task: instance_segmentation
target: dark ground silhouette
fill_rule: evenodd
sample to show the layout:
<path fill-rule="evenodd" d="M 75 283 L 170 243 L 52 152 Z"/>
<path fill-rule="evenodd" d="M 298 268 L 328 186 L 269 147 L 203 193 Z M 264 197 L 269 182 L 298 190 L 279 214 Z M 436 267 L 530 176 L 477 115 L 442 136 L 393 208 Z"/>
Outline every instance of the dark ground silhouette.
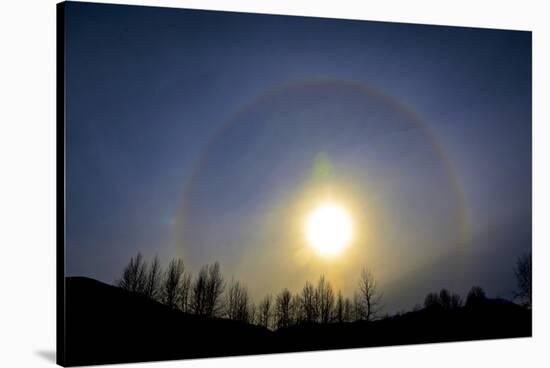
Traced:
<path fill-rule="evenodd" d="M 519 337 L 531 337 L 531 310 L 504 300 L 486 299 L 482 302 L 451 309 L 447 309 L 436 306 L 373 321 L 340 322 L 325 324 L 314 323 L 297 325 L 272 331 L 263 327 L 233 320 L 201 316 L 182 312 L 138 294 L 83 277 L 70 277 L 65 279 L 66 287 L 66 299 L 65 334 L 66 348 L 64 357 L 58 357 L 59 363 L 67 366 L 224 356 L 361 347 Z"/>

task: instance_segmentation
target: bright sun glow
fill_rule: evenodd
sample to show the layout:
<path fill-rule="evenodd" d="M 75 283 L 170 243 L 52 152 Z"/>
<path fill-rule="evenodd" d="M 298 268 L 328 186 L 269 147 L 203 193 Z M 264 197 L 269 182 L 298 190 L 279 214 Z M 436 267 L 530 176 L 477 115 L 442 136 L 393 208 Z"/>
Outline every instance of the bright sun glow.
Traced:
<path fill-rule="evenodd" d="M 320 253 L 326 255 L 335 255 L 339 254 L 348 246 L 352 239 L 352 223 L 351 218 L 346 210 L 337 204 L 333 203 L 324 203 L 312 211 L 306 219 L 305 230 L 307 239 L 311 247 Z"/>

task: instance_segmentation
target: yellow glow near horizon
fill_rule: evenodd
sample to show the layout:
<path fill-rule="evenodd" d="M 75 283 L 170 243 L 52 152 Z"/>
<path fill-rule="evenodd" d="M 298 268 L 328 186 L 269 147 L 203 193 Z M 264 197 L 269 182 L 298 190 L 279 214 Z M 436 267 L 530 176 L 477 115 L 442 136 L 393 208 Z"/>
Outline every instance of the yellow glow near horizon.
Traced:
<path fill-rule="evenodd" d="M 326 255 L 338 255 L 348 246 L 352 239 L 353 233 L 351 217 L 343 207 L 335 203 L 327 202 L 314 209 L 307 217 L 305 225 L 305 229 L 306 237 L 311 247 L 321 254 Z"/>

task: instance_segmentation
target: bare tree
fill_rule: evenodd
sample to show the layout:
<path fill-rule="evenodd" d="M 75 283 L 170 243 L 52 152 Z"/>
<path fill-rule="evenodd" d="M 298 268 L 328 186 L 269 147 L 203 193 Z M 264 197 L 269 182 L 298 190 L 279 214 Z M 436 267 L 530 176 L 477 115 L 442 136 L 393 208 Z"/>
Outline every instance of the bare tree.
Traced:
<path fill-rule="evenodd" d="M 180 295 L 181 280 L 184 273 L 184 265 L 181 259 L 172 259 L 169 264 L 164 277 L 162 288 L 162 297 L 163 303 L 172 308 L 177 308 L 179 303 L 178 299 Z"/>
<path fill-rule="evenodd" d="M 444 288 L 438 293 L 429 293 L 426 297 L 424 303 L 425 308 L 433 309 L 448 310 L 454 310 L 460 308 L 462 305 L 462 299 L 458 294 L 450 292 L 450 291 Z"/>
<path fill-rule="evenodd" d="M 344 298 L 341 292 L 341 290 L 339 290 L 336 298 L 336 302 L 334 312 L 334 318 L 336 322 L 340 323 L 344 322 Z"/>
<path fill-rule="evenodd" d="M 467 307 L 476 307 L 482 305 L 486 300 L 486 295 L 484 291 L 481 287 L 473 286 L 470 290 L 467 295 L 466 304 Z"/>
<path fill-rule="evenodd" d="M 294 325 L 299 323 L 303 321 L 301 309 L 301 304 L 302 304 L 300 295 L 296 294 L 292 296 L 290 304 L 289 313 L 289 325 Z"/>
<path fill-rule="evenodd" d="M 271 309 L 272 305 L 272 295 L 268 295 L 259 303 L 258 308 L 258 324 L 266 328 L 270 328 L 271 326 L 271 321 L 272 313 Z"/>
<path fill-rule="evenodd" d="M 306 282 L 301 294 L 300 299 L 301 303 L 300 308 L 300 320 L 307 323 L 312 323 L 317 321 L 319 313 L 318 309 L 318 305 L 317 294 L 315 289 L 311 283 Z"/>
<path fill-rule="evenodd" d="M 228 288 L 225 304 L 225 312 L 226 316 L 230 319 L 236 320 L 244 322 L 249 322 L 249 299 L 248 292 L 245 286 L 238 281 L 232 280 Z"/>
<path fill-rule="evenodd" d="M 205 311 L 207 316 L 218 316 L 222 312 L 223 308 L 221 297 L 224 291 L 225 287 L 225 283 L 220 271 L 220 267 L 218 262 L 216 262 L 208 267 L 208 278 L 206 286 L 206 307 Z"/>
<path fill-rule="evenodd" d="M 207 291 L 206 291 L 208 280 L 208 266 L 203 266 L 200 270 L 192 286 L 192 292 L 191 309 L 195 314 L 199 315 L 203 315 L 206 313 L 207 295 L 206 297 Z"/>
<path fill-rule="evenodd" d="M 146 281 L 144 293 L 146 296 L 154 300 L 159 300 L 161 295 L 161 291 L 162 271 L 158 257 L 156 255 L 151 264 L 147 269 L 146 276 Z"/>
<path fill-rule="evenodd" d="M 439 297 L 439 302 L 443 309 L 447 310 L 451 310 L 459 308 L 462 306 L 462 300 L 460 296 L 458 294 L 450 292 L 450 291 L 444 288 L 440 290 Z"/>
<path fill-rule="evenodd" d="M 323 323 L 327 323 L 331 322 L 334 304 L 334 295 L 331 284 L 326 281 L 324 275 L 322 275 L 319 280 L 316 291 L 316 301 L 318 310 L 318 314 L 319 322 Z"/>
<path fill-rule="evenodd" d="M 190 312 L 191 310 L 191 274 L 188 272 L 184 272 L 181 281 L 180 294 L 179 299 L 180 305 L 180 309 L 184 312 Z"/>
<path fill-rule="evenodd" d="M 526 307 L 530 308 L 532 305 L 532 256 L 530 252 L 520 257 L 516 261 L 515 273 L 517 284 L 517 290 L 514 296 L 520 303 Z"/>
<path fill-rule="evenodd" d="M 382 296 L 379 292 L 377 287 L 377 283 L 372 273 L 367 268 L 363 268 L 361 273 L 361 277 L 359 283 L 359 289 L 362 307 L 362 319 L 369 321 L 376 317 L 381 308 L 381 300 Z"/>
<path fill-rule="evenodd" d="M 257 308 L 254 302 L 251 301 L 249 307 L 249 315 L 248 322 L 252 324 L 255 324 L 257 319 Z"/>
<path fill-rule="evenodd" d="M 451 304 L 451 293 L 446 289 L 444 288 L 440 290 L 439 297 L 439 302 L 441 306 L 445 309 L 452 309 L 450 308 Z"/>
<path fill-rule="evenodd" d="M 199 272 L 192 287 L 192 293 L 191 308 L 196 315 L 217 316 L 223 312 L 223 305 L 221 297 L 225 288 L 225 283 L 221 274 L 220 271 L 219 263 L 217 262 L 212 265 L 204 265 Z"/>
<path fill-rule="evenodd" d="M 427 294 L 424 301 L 424 307 L 428 309 L 438 308 L 441 307 L 439 296 L 437 293 L 432 293 Z"/>
<path fill-rule="evenodd" d="M 291 304 L 292 300 L 292 296 L 289 290 L 285 288 L 276 298 L 275 307 L 275 324 L 277 328 L 282 328 L 289 327 L 292 323 L 292 306 Z"/>
<path fill-rule="evenodd" d="M 129 263 L 125 266 L 121 279 L 117 281 L 118 286 L 123 289 L 133 292 L 144 294 L 145 292 L 147 282 L 147 278 L 146 274 L 147 270 L 147 266 L 142 257 L 141 253 L 138 252 L 135 258 L 133 257 L 131 258 Z"/>
<path fill-rule="evenodd" d="M 365 313 L 364 314 L 364 309 L 361 297 L 356 291 L 353 296 L 352 309 L 352 317 L 353 321 L 362 320 Z"/>
<path fill-rule="evenodd" d="M 459 294 L 453 293 L 452 292 L 451 299 L 451 309 L 457 309 L 462 307 L 463 305 L 463 301 Z"/>
<path fill-rule="evenodd" d="M 353 320 L 353 306 L 349 298 L 345 298 L 344 302 L 343 315 L 343 322 L 352 322 Z"/>

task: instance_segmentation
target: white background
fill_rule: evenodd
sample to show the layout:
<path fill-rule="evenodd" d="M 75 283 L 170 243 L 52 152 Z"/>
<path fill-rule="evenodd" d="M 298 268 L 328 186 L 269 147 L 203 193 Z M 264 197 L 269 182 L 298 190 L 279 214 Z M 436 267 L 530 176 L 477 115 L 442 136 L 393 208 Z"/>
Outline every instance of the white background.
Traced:
<path fill-rule="evenodd" d="M 55 355 L 55 169 L 55 1 L 47 0 L 27 1 L 0 1 L 0 302 L 0 367 L 29 367 L 52 366 Z M 133 1 L 110 1 L 110 2 L 240 11 L 438 24 L 533 30 L 534 141 L 534 222 L 534 338 L 521 339 L 334 351 L 329 352 L 196 360 L 128 365 L 144 367 L 216 367 L 222 364 L 229 367 L 268 367 L 289 366 L 332 367 L 350 364 L 365 366 L 449 367 L 482 366 L 514 367 L 523 366 L 548 367 L 550 362 L 550 325 L 549 272 L 550 220 L 546 217 L 550 206 L 550 151 L 549 105 L 550 101 L 550 12 L 545 7 L 545 1 L 480 1 L 402 0 L 353 1 L 341 0 L 329 2 L 297 0 L 271 0 Z"/>

